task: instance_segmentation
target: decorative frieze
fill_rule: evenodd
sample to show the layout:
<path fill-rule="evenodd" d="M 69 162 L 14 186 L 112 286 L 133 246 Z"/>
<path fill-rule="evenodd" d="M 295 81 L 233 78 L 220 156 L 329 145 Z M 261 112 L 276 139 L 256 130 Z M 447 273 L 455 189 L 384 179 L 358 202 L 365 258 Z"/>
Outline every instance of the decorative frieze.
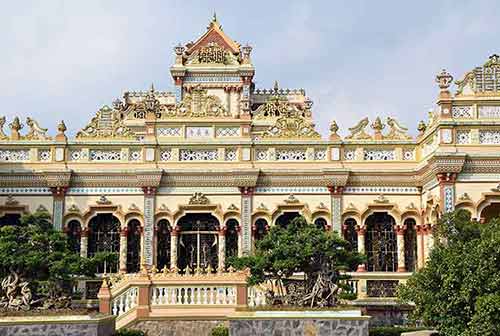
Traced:
<path fill-rule="evenodd" d="M 160 151 L 159 160 L 162 161 L 171 161 L 172 159 L 172 153 L 171 149 L 164 149 Z"/>
<path fill-rule="evenodd" d="M 4 188 L 0 188 L 0 194 L 33 194 L 46 195 L 51 193 L 51 192 L 50 188 L 40 187 L 2 187 Z"/>
<path fill-rule="evenodd" d="M 356 187 L 351 186 L 343 188 L 345 194 L 349 193 L 354 194 L 419 194 L 419 189 L 416 187 L 394 187 L 390 186 L 372 187 Z"/>
<path fill-rule="evenodd" d="M 181 149 L 180 152 L 180 161 L 214 161 L 218 160 L 218 150 L 216 149 Z"/>
<path fill-rule="evenodd" d="M 415 160 L 415 150 L 413 149 L 404 149 L 402 159 L 405 161 L 410 161 Z"/>
<path fill-rule="evenodd" d="M 107 194 L 105 195 L 114 194 L 138 194 L 142 193 L 142 188 L 114 187 L 70 187 L 67 191 L 67 195 L 100 195 Z"/>
<path fill-rule="evenodd" d="M 51 159 L 51 150 L 49 149 L 39 149 L 38 152 L 38 160 L 42 162 L 49 162 Z"/>
<path fill-rule="evenodd" d="M 157 136 L 162 137 L 181 137 L 182 135 L 182 129 L 179 127 L 165 127 L 161 128 L 157 128 Z"/>
<path fill-rule="evenodd" d="M 379 149 L 365 149 L 364 152 L 364 160 L 369 161 L 388 161 L 395 160 L 395 151 L 393 150 Z"/>
<path fill-rule="evenodd" d="M 240 135 L 240 128 L 238 127 L 222 127 L 216 129 L 216 137 L 239 137 Z"/>
<path fill-rule="evenodd" d="M 500 144 L 500 130 L 480 130 L 479 133 L 479 143 L 482 144 Z"/>
<path fill-rule="evenodd" d="M 452 117 L 455 118 L 472 118 L 473 116 L 473 110 L 472 106 L 453 106 L 452 109 Z"/>
<path fill-rule="evenodd" d="M 305 149 L 279 149 L 277 150 L 276 151 L 276 159 L 279 161 L 305 161 L 307 158 Z"/>
<path fill-rule="evenodd" d="M 259 149 L 255 150 L 255 160 L 258 161 L 265 161 L 269 160 L 269 153 L 268 149 Z"/>
<path fill-rule="evenodd" d="M 327 150 L 325 149 L 320 149 L 316 148 L 314 151 L 314 160 L 321 161 L 322 161 L 326 160 L 327 156 Z"/>
<path fill-rule="evenodd" d="M 456 133 L 456 143 L 459 144 L 470 144 L 471 142 L 471 131 L 469 130 L 457 130 Z"/>
<path fill-rule="evenodd" d="M 29 149 L 0 149 L 0 162 L 24 162 L 29 161 L 31 157 Z"/>
<path fill-rule="evenodd" d="M 134 162 L 143 160 L 142 159 L 142 152 L 139 148 L 139 150 L 130 150 L 129 153 L 129 161 L 134 161 Z"/>
<path fill-rule="evenodd" d="M 122 157 L 122 153 L 121 150 L 90 150 L 89 153 L 89 157 L 90 161 L 121 161 Z"/>
<path fill-rule="evenodd" d="M 355 149 L 345 149 L 344 152 L 344 160 L 351 161 L 355 160 L 355 153 L 356 153 Z"/>
<path fill-rule="evenodd" d="M 479 118 L 490 119 L 500 119 L 500 106 L 479 106 L 478 108 L 478 112 Z"/>
<path fill-rule="evenodd" d="M 255 193 L 266 193 L 287 194 L 328 194 L 329 192 L 327 187 L 257 187 L 255 189 Z"/>
<path fill-rule="evenodd" d="M 238 159 L 237 154 L 237 150 L 235 149 L 230 149 L 226 148 L 225 151 L 224 155 L 225 157 L 225 161 L 236 161 Z"/>
<path fill-rule="evenodd" d="M 212 138 L 214 135 L 213 131 L 214 131 L 213 127 L 187 127 L 186 130 L 186 138 Z"/>

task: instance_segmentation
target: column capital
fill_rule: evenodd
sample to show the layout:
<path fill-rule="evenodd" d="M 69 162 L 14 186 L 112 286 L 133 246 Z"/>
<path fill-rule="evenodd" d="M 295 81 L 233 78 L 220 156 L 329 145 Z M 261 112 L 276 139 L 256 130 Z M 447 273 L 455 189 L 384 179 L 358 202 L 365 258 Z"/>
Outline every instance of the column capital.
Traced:
<path fill-rule="evenodd" d="M 66 186 L 58 186 L 54 187 L 50 187 L 51 192 L 54 197 L 64 197 L 67 191 L 68 187 Z"/>
<path fill-rule="evenodd" d="M 440 172 L 442 173 L 437 173 L 436 176 L 437 179 L 440 184 L 445 183 L 450 183 L 448 184 L 455 183 L 458 174 L 455 172 Z"/>
<path fill-rule="evenodd" d="M 239 187 L 240 192 L 242 196 L 252 196 L 255 190 L 255 188 L 253 187 Z"/>
<path fill-rule="evenodd" d="M 81 232 L 81 237 L 88 237 L 88 236 L 90 233 L 90 229 L 86 227 L 82 229 Z"/>
<path fill-rule="evenodd" d="M 357 225 L 356 227 L 356 231 L 358 235 L 364 235 L 366 232 L 366 228 L 363 226 L 361 226 Z"/>
<path fill-rule="evenodd" d="M 395 225 L 395 227 L 394 228 L 397 235 L 404 235 L 405 232 L 407 228 L 406 225 Z"/>
<path fill-rule="evenodd" d="M 120 232 L 120 236 L 126 237 L 127 236 L 129 231 L 128 227 L 123 227 L 125 228 L 121 228 Z"/>
<path fill-rule="evenodd" d="M 156 194 L 157 188 L 158 187 L 152 186 L 143 186 L 142 189 L 145 196 L 152 196 Z"/>
<path fill-rule="evenodd" d="M 338 196 L 342 195 L 344 188 L 344 186 L 327 186 L 327 187 L 329 191 L 332 196 Z"/>
<path fill-rule="evenodd" d="M 217 231 L 219 236 L 225 236 L 226 232 L 226 228 L 225 226 L 221 226 Z"/>

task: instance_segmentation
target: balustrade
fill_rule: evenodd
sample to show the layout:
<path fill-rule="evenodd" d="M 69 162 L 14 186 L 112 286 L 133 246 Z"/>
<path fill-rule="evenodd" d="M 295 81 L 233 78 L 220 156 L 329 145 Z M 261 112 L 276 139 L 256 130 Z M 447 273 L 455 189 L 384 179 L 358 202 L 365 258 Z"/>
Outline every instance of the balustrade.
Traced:
<path fill-rule="evenodd" d="M 153 286 L 151 294 L 151 303 L 154 305 L 236 305 L 236 286 Z"/>
<path fill-rule="evenodd" d="M 138 297 L 138 287 L 129 287 L 126 291 L 119 295 L 115 297 L 111 300 L 111 310 L 112 314 L 116 316 L 120 316 L 128 312 L 133 308 L 137 307 Z"/>

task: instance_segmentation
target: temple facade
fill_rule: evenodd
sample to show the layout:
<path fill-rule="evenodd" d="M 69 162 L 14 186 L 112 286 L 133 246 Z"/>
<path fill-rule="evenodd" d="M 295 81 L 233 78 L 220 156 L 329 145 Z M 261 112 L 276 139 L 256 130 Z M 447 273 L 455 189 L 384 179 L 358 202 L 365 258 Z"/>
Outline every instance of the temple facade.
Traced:
<path fill-rule="evenodd" d="M 100 251 L 119 252 L 119 265 L 103 267 L 100 272 L 136 273 L 143 269 L 175 269 L 186 273 L 200 268 L 223 269 L 229 256 L 251 254 L 255 244 L 273 225 L 286 225 L 292 218 L 302 215 L 313 225 L 339 232 L 354 248 L 367 255 L 367 263 L 352 271 L 353 277 L 364 285 L 357 288 L 359 297 L 387 297 L 393 295 L 395 286 L 424 264 L 433 245 L 433 231 L 438 220 L 444 213 L 463 207 L 477 220 L 485 221 L 500 214 L 500 56 L 494 55 L 453 84 L 453 77 L 444 70 L 437 75 L 437 103 L 418 125 L 418 135 L 414 137 L 393 117 L 363 119 L 349 129 L 349 136 L 340 137 L 336 123 L 332 120 L 328 139 L 322 138 L 313 124 L 313 103 L 303 89 L 283 89 L 276 84 L 270 89 L 256 88 L 253 81 L 255 70 L 251 61 L 252 47 L 240 45 L 226 35 L 218 21 L 214 18 L 203 35 L 194 42 L 174 47 L 174 63 L 170 70 L 175 88 L 173 92 L 158 91 L 152 86 L 149 90 L 125 92 L 122 98 L 100 108 L 85 127 L 77 132 L 75 138 L 67 138 L 65 122 L 60 122 L 54 136 L 28 116 L 24 124 L 17 117 L 12 120 L 0 119 L 0 226 L 16 223 L 22 214 L 39 210 L 50 212 L 55 227 L 67 233 L 73 249 L 83 256 L 91 256 Z"/>

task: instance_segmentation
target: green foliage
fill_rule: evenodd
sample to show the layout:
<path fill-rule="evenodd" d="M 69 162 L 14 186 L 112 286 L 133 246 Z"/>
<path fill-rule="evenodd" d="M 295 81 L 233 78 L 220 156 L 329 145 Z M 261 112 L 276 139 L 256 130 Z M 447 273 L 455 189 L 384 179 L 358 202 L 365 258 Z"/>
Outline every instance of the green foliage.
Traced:
<path fill-rule="evenodd" d="M 414 302 L 416 306 L 413 316 L 428 325 L 436 326 L 442 335 L 446 336 L 481 335 L 499 335 L 500 317 L 500 301 L 499 297 L 500 289 L 500 222 L 497 218 L 484 225 L 471 220 L 467 212 L 459 211 L 447 215 L 439 222 L 435 240 L 435 246 L 425 267 L 410 278 L 406 285 L 400 286 L 399 297 L 404 302 Z"/>
<path fill-rule="evenodd" d="M 211 332 L 211 336 L 229 336 L 229 331 L 227 327 L 222 324 L 220 324 L 213 328 Z"/>
<path fill-rule="evenodd" d="M 46 212 L 35 212 L 35 213 L 22 216 L 20 225 L 7 225 L 0 228 L 0 277 L 5 277 L 11 272 L 16 272 L 21 277 L 29 282 L 31 287 L 38 295 L 54 297 L 61 294 L 65 283 L 69 282 L 79 275 L 88 276 L 94 276 L 97 263 L 104 259 L 115 260 L 116 256 L 101 254 L 94 258 L 82 258 L 76 253 L 72 252 L 69 248 L 66 235 L 62 232 L 55 230 L 52 225 L 50 215 Z"/>
<path fill-rule="evenodd" d="M 115 336 L 143 336 L 147 335 L 143 331 L 134 329 L 120 329 L 122 330 L 118 330 L 115 334 Z"/>
<path fill-rule="evenodd" d="M 402 334 L 400 333 L 409 332 L 420 330 L 421 329 L 414 328 L 394 327 L 373 327 L 375 328 L 370 328 L 369 332 L 369 336 L 399 336 Z"/>
<path fill-rule="evenodd" d="M 252 275 L 249 279 L 249 285 L 259 284 L 269 279 L 280 279 L 289 277 L 295 272 L 303 272 L 307 275 L 313 274 L 326 265 L 331 271 L 347 270 L 351 265 L 363 262 L 364 258 L 356 252 L 350 252 L 349 243 L 340 237 L 336 232 L 326 231 L 306 222 L 303 217 L 298 217 L 290 222 L 285 228 L 278 226 L 273 226 L 263 239 L 256 242 L 256 250 L 254 255 L 240 258 L 231 258 L 228 262 L 238 269 L 249 267 Z"/>

